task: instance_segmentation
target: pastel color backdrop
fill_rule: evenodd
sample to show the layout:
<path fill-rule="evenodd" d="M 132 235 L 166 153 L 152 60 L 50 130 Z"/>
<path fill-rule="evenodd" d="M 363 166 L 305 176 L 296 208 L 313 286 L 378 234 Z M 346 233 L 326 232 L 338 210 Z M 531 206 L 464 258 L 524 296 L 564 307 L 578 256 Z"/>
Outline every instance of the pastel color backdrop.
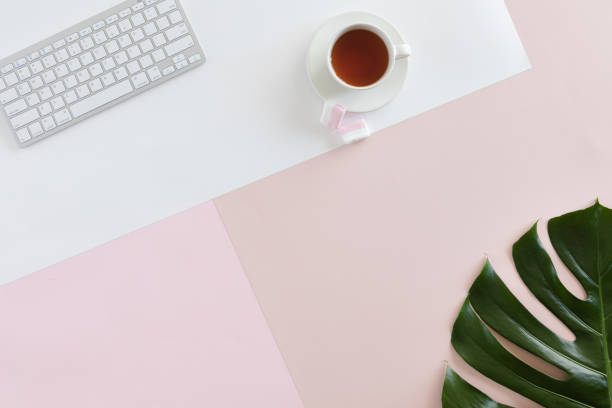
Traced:
<path fill-rule="evenodd" d="M 550 326 L 567 336 L 562 326 L 530 294 L 517 277 L 510 260 L 510 246 L 535 220 L 587 206 L 597 194 L 604 204 L 612 205 L 609 177 L 612 173 L 609 96 L 612 90 L 609 68 L 612 63 L 612 4 L 602 1 L 545 0 L 538 2 L 509 0 L 508 6 L 533 63 L 533 70 L 376 134 L 364 143 L 340 149 L 217 199 L 217 207 L 306 408 L 438 407 L 446 359 L 471 381 L 504 402 L 529 408 L 537 406 L 478 375 L 453 354 L 449 344 L 451 325 L 465 294 L 488 254 L 499 273 L 521 300 Z M 12 335 L 0 339 L 1 385 L 10 390 L 6 402 L 22 401 L 27 386 L 40 379 L 36 369 L 50 374 L 76 360 L 81 371 L 98 367 L 88 378 L 109 383 L 121 392 L 102 394 L 101 402 L 116 406 L 122 397 L 138 395 L 150 402 L 167 402 L 187 388 L 215 382 L 214 374 L 197 371 L 182 354 L 179 362 L 188 367 L 179 377 L 145 375 L 147 387 L 131 390 L 112 376 L 116 349 L 128 366 L 126 377 L 140 379 L 140 364 L 155 353 L 136 342 L 167 327 L 187 335 L 170 339 L 176 347 L 188 341 L 187 350 L 200 358 L 215 346 L 205 335 L 214 326 L 190 326 L 206 317 L 216 328 L 228 324 L 204 313 L 213 301 L 231 323 L 252 316 L 253 326 L 238 324 L 233 329 L 255 334 L 239 346 L 244 362 L 227 357 L 225 361 L 246 377 L 233 377 L 238 371 L 224 372 L 226 382 L 244 387 L 244 400 L 228 400 L 236 406 L 252 406 L 249 395 L 270 407 L 298 407 L 296 396 L 255 304 L 225 235 L 214 216 L 210 202 L 2 288 L 3 331 Z M 176 322 L 157 303 L 162 285 L 194 308 L 172 305 Z M 171 372 L 177 362 L 164 348 L 164 339 L 154 337 L 158 361 Z M 232 274 L 232 299 L 224 299 L 216 280 L 222 271 Z M 55 395 L 42 383 L 43 396 L 71 397 L 67 378 L 61 378 Z M 114 331 L 106 332 L 96 323 L 108 307 L 117 324 Z M 95 383 L 82 382 L 75 390 L 95 403 Z M 21 360 L 28 370 L 16 378 L 8 363 Z M 76 336 L 71 348 L 66 350 L 60 331 Z M 228 389 L 222 398 L 240 398 L 243 388 Z M 264 391 L 281 388 L 282 392 L 265 401 Z M 217 263 L 207 260 L 218 252 L 224 260 Z M 573 284 L 564 268 L 560 268 L 564 281 Z M 216 238 L 206 236 L 211 225 Z M 114 282 L 127 283 L 125 288 L 114 286 Z M 117 347 L 124 338 L 129 347 Z M 137 322 L 140 315 L 152 320 Z"/>
<path fill-rule="evenodd" d="M 208 203 L 152 225 L 61 263 L 0 287 L 0 406 L 15 408 L 53 407 L 72 408 L 142 407 L 301 408 L 302 404 L 212 202 Z"/>
<path fill-rule="evenodd" d="M 563 331 L 555 318 L 538 303 L 520 281 L 511 263 L 510 245 L 537 220 L 588 206 L 597 194 L 605 205 L 612 206 L 612 116 L 610 107 L 612 54 L 612 4 L 606 1 L 544 0 L 540 1 L 508 0 L 509 9 L 534 69 L 383 131 L 363 143 L 337 150 L 218 199 L 216 203 L 305 404 L 310 408 L 438 407 L 446 359 L 464 375 L 502 401 L 524 408 L 537 406 L 479 376 L 454 355 L 449 344 L 451 326 L 470 285 L 488 254 L 503 279 L 526 305 L 555 329 Z"/>

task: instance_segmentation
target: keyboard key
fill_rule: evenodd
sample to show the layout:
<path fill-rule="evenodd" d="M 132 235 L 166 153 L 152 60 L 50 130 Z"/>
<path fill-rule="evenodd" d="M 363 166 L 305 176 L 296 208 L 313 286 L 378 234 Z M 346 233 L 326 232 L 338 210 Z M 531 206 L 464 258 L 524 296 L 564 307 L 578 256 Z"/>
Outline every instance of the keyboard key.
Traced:
<path fill-rule="evenodd" d="M 139 28 L 131 32 L 131 36 L 134 42 L 138 42 L 142 40 L 145 36 L 143 30 Z"/>
<path fill-rule="evenodd" d="M 39 104 L 40 104 L 40 100 L 38 94 L 34 93 L 27 95 L 26 98 L 25 98 L 29 106 L 35 106 Z"/>
<path fill-rule="evenodd" d="M 82 49 L 84 50 L 88 50 L 94 47 L 95 45 L 92 37 L 88 37 L 81 39 L 80 44 Z"/>
<path fill-rule="evenodd" d="M 115 83 L 115 80 L 113 74 L 111 72 L 104 74 L 101 78 L 101 79 L 105 87 L 107 87 Z"/>
<path fill-rule="evenodd" d="M 106 24 L 111 24 L 115 22 L 119 19 L 118 15 L 114 14 L 106 18 L 106 21 L 105 19 Z"/>
<path fill-rule="evenodd" d="M 54 95 L 49 87 L 44 87 L 46 88 L 42 88 L 38 93 L 40 97 L 40 99 L 44 101 L 49 99 Z"/>
<path fill-rule="evenodd" d="M 154 47 L 150 39 L 146 39 L 146 40 L 142 42 L 139 44 L 141 49 L 144 54 L 148 53 L 154 49 Z"/>
<path fill-rule="evenodd" d="M 88 98 L 74 104 L 69 108 L 75 118 L 79 117 L 121 97 L 133 91 L 132 86 L 128 80 L 126 80 L 105 89 L 98 93 Z"/>
<path fill-rule="evenodd" d="M 62 49 L 55 54 L 55 56 L 58 62 L 63 62 L 69 59 L 70 56 L 69 55 L 66 49 Z"/>
<path fill-rule="evenodd" d="M 53 51 L 53 47 L 50 45 L 47 46 L 40 50 L 40 55 L 46 55 L 52 52 Z"/>
<path fill-rule="evenodd" d="M 155 18 L 157 18 L 157 11 L 152 6 L 144 11 L 145 17 L 148 20 L 152 20 Z"/>
<path fill-rule="evenodd" d="M 51 88 L 55 95 L 58 95 L 64 92 L 66 88 L 65 87 L 64 83 L 61 81 L 60 81 L 53 83 L 51 86 Z"/>
<path fill-rule="evenodd" d="M 0 80 L 0 90 L 2 90 L 6 88 L 6 86 L 4 81 L 1 77 Z"/>
<path fill-rule="evenodd" d="M 165 0 L 163 1 L 157 5 L 157 9 L 159 13 L 160 14 L 164 14 L 177 8 L 176 4 L 174 0 Z"/>
<path fill-rule="evenodd" d="M 156 47 L 159 47 L 167 43 L 164 34 L 160 33 L 161 34 L 158 34 L 153 37 L 153 41 Z"/>
<path fill-rule="evenodd" d="M 191 36 L 192 35 L 188 35 L 166 46 L 165 47 L 166 54 L 169 56 L 172 56 L 185 50 L 195 45 Z"/>
<path fill-rule="evenodd" d="M 67 109 L 63 109 L 55 114 L 54 118 L 58 126 L 60 126 L 72 120 L 70 114 Z"/>
<path fill-rule="evenodd" d="M 149 84 L 149 81 L 145 72 L 134 75 L 132 78 L 132 81 L 136 90 L 143 87 Z"/>
<path fill-rule="evenodd" d="M 4 77 L 5 83 L 6 81 L 7 86 L 12 86 L 18 83 L 19 81 L 15 72 L 13 72 Z"/>
<path fill-rule="evenodd" d="M 98 79 L 92 80 L 94 81 L 89 82 L 89 86 L 91 90 L 93 93 L 97 92 L 103 88 L 103 86 L 101 80 L 97 78 Z"/>
<path fill-rule="evenodd" d="M 163 17 L 157 20 L 156 23 L 159 29 L 160 30 L 164 30 L 170 26 L 170 21 L 169 23 L 168 17 L 164 16 Z"/>
<path fill-rule="evenodd" d="M 115 68 L 116 66 L 114 59 L 112 58 L 113 57 L 105 59 L 102 63 L 103 67 L 105 71 L 109 71 Z"/>
<path fill-rule="evenodd" d="M 129 59 L 126 52 L 124 51 L 121 52 L 115 55 L 115 59 L 118 65 L 122 65 L 128 61 Z"/>
<path fill-rule="evenodd" d="M 151 67 L 147 72 L 147 73 L 149 76 L 149 77 L 153 82 L 161 78 L 163 76 L 162 75 L 158 67 Z"/>
<path fill-rule="evenodd" d="M 65 100 L 67 104 L 71 104 L 76 101 L 78 100 L 78 98 L 75 92 L 76 91 L 70 91 L 65 94 L 64 95 L 64 100 Z"/>
<path fill-rule="evenodd" d="M 122 47 L 120 48 L 125 48 L 131 45 L 132 43 L 131 38 L 127 34 L 118 38 L 119 44 Z"/>
<path fill-rule="evenodd" d="M 77 77 L 80 83 L 82 83 L 88 81 L 91 77 L 87 69 L 83 69 L 77 73 Z"/>
<path fill-rule="evenodd" d="M 15 62 L 15 68 L 19 68 L 25 66 L 27 62 L 25 58 L 22 58 Z"/>
<path fill-rule="evenodd" d="M 82 51 L 78 43 L 74 43 L 67 47 L 70 56 L 74 56 L 73 57 L 81 53 Z"/>
<path fill-rule="evenodd" d="M 169 29 L 165 32 L 165 33 L 167 37 L 168 41 L 173 41 L 178 38 L 188 33 L 188 31 L 187 27 L 185 23 L 182 23 Z"/>
<path fill-rule="evenodd" d="M 43 118 L 41 122 L 43 127 L 45 131 L 49 131 L 55 128 L 57 126 L 56 125 L 52 117 L 45 117 L 47 118 Z"/>
<path fill-rule="evenodd" d="M 81 98 L 83 98 L 90 95 L 90 91 L 88 87 L 85 85 L 83 85 L 76 88 L 77 95 Z"/>
<path fill-rule="evenodd" d="M 15 102 L 9 104 L 5 107 L 5 111 L 8 116 L 10 117 L 19 113 L 22 112 L 27 109 L 28 105 L 24 99 L 20 99 Z"/>
<path fill-rule="evenodd" d="M 172 59 L 175 64 L 185 60 L 186 59 L 184 54 L 181 54 L 174 56 Z"/>
<path fill-rule="evenodd" d="M 145 19 L 142 13 L 138 13 L 132 16 L 131 17 L 131 21 L 133 25 L 137 27 L 145 23 Z"/>
<path fill-rule="evenodd" d="M 131 12 L 132 12 L 130 8 L 125 8 L 127 9 L 122 10 L 119 12 L 119 16 L 120 18 L 124 18 L 131 14 Z"/>
<path fill-rule="evenodd" d="M 33 52 L 27 57 L 30 62 L 31 62 L 39 58 L 40 56 L 39 52 Z"/>
<path fill-rule="evenodd" d="M 142 2 L 138 2 L 137 4 L 132 7 L 132 10 L 135 12 L 144 9 L 144 3 Z"/>
<path fill-rule="evenodd" d="M 103 49 L 100 52 L 101 57 L 99 58 L 104 58 L 106 55 L 107 50 L 109 54 L 113 54 L 119 51 L 119 44 L 118 46 L 117 41 L 114 40 L 106 44 L 106 51 L 101 47 L 99 47 Z M 96 59 L 98 59 L 98 57 L 96 54 Z M 95 51 L 94 49 L 94 53 L 95 55 Z"/>
<path fill-rule="evenodd" d="M 4 105 L 18 98 L 18 94 L 16 90 L 17 89 L 12 88 L 8 90 L 1 93 L 0 94 L 0 103 Z"/>
<path fill-rule="evenodd" d="M 32 138 L 31 137 L 27 128 L 25 128 L 18 130 L 16 133 L 18 138 L 21 143 L 24 143 L 30 140 Z"/>
<path fill-rule="evenodd" d="M 159 0 L 146 0 L 144 1 L 145 5 L 147 5 L 148 6 L 153 4 Z"/>
<path fill-rule="evenodd" d="M 52 112 L 52 108 L 50 104 L 51 103 L 46 102 L 39 106 L 39 107 L 40 114 L 43 116 L 50 114 Z"/>
<path fill-rule="evenodd" d="M 107 39 L 106 35 L 103 31 L 99 31 L 95 33 L 94 36 L 95 43 L 99 45 L 103 43 L 108 40 Z"/>
<path fill-rule="evenodd" d="M 56 41 L 53 45 L 53 46 L 56 50 L 66 45 L 66 41 L 63 39 Z"/>
<path fill-rule="evenodd" d="M 109 39 L 111 39 L 117 37 L 120 33 L 119 28 L 116 26 L 118 25 L 113 25 L 108 28 L 107 27 L 106 33 Z"/>
<path fill-rule="evenodd" d="M 155 9 L 155 8 L 152 7 L 147 9 L 144 12 L 144 14 L 147 20 L 151 20 L 156 18 L 158 15 Z"/>
<path fill-rule="evenodd" d="M 61 64 L 55 68 L 55 72 L 58 78 L 61 78 L 69 74 L 69 72 L 68 68 L 65 64 Z"/>
<path fill-rule="evenodd" d="M 171 74 L 175 72 L 175 70 L 174 66 L 167 66 L 162 72 L 164 76 L 170 75 Z"/>
<path fill-rule="evenodd" d="M 152 54 L 152 56 L 155 61 L 155 62 L 159 62 L 166 58 L 165 54 L 162 48 L 157 50 L 155 50 Z"/>
<path fill-rule="evenodd" d="M 192 63 L 193 63 L 197 62 L 201 60 L 201 55 L 199 54 L 195 54 L 189 58 L 189 62 Z"/>
<path fill-rule="evenodd" d="M 130 58 L 131 59 L 139 57 L 141 54 L 140 49 L 137 47 L 139 46 L 133 46 L 129 48 L 128 49 L 127 51 Z"/>
<path fill-rule="evenodd" d="M 18 129 L 40 118 L 38 111 L 36 109 L 32 109 L 28 111 L 12 118 L 11 123 L 14 129 Z"/>
<path fill-rule="evenodd" d="M 122 21 L 118 24 L 118 26 L 122 33 L 124 33 L 130 31 L 133 27 L 129 20 L 127 19 Z"/>
<path fill-rule="evenodd" d="M 28 83 L 26 82 L 18 84 L 16 88 L 20 95 L 23 96 L 31 92 L 31 89 Z"/>
<path fill-rule="evenodd" d="M 117 80 L 121 80 L 129 76 L 128 75 L 126 68 L 125 70 L 125 67 L 120 67 L 114 71 L 114 73 L 117 78 Z"/>
<path fill-rule="evenodd" d="M 79 33 L 80 36 L 83 37 L 87 36 L 93 32 L 92 28 L 90 27 L 84 27 Z"/>
<path fill-rule="evenodd" d="M 103 67 L 105 71 L 109 71 L 117 66 L 117 64 L 115 64 L 115 60 L 111 57 L 102 61 L 102 67 Z"/>
<path fill-rule="evenodd" d="M 101 75 L 103 72 L 102 66 L 98 63 L 93 65 L 89 68 L 92 77 L 95 77 Z"/>
<path fill-rule="evenodd" d="M 92 25 L 94 26 L 92 26 L 94 30 L 99 30 L 105 26 L 105 22 L 103 21 L 99 21 L 96 23 Z"/>
<path fill-rule="evenodd" d="M 142 67 L 145 69 L 153 65 L 153 61 L 150 55 L 146 55 L 139 60 Z"/>
<path fill-rule="evenodd" d="M 126 65 L 128 66 L 126 66 L 130 74 L 133 74 L 141 70 L 140 66 L 137 61 L 131 61 L 131 62 Z"/>
<path fill-rule="evenodd" d="M 102 69 L 102 65 L 98 64 L 94 64 L 90 67 L 89 68 L 89 72 L 90 72 L 92 77 L 96 77 L 99 75 L 103 75 L 101 74 L 105 71 Z"/>
<path fill-rule="evenodd" d="M 32 137 L 36 137 L 41 135 L 44 133 L 41 124 L 38 122 L 36 122 L 28 126 L 28 131 L 29 130 Z"/>
<path fill-rule="evenodd" d="M 64 107 L 65 105 L 63 98 L 60 96 L 51 100 L 51 104 L 54 109 L 54 110 L 58 110 Z"/>
<path fill-rule="evenodd" d="M 79 60 L 77 59 L 73 59 L 68 62 L 68 66 L 71 72 L 72 72 L 76 71 L 82 67 L 82 66 Z"/>
<path fill-rule="evenodd" d="M 67 88 L 72 88 L 78 85 L 78 81 L 75 75 L 72 75 L 64 79 L 64 83 Z"/>
<path fill-rule="evenodd" d="M 14 66 L 11 64 L 9 64 L 4 66 L 0 69 L 0 73 L 5 74 L 6 74 L 14 69 Z"/>
<path fill-rule="evenodd" d="M 43 86 L 45 84 L 40 76 L 35 76 L 37 77 L 32 78 L 29 82 L 32 89 L 37 89 Z"/>
<path fill-rule="evenodd" d="M 37 74 L 43 71 L 44 69 L 43 65 L 41 61 L 34 61 L 30 66 L 30 68 L 33 74 Z"/>
<path fill-rule="evenodd" d="M 20 80 L 24 80 L 31 77 L 31 75 L 30 70 L 26 67 L 21 67 L 17 72 L 18 77 L 19 75 Z"/>
<path fill-rule="evenodd" d="M 176 24 L 181 21 L 183 20 L 183 18 L 179 10 L 176 10 L 169 14 L 170 20 L 172 24 Z"/>
<path fill-rule="evenodd" d="M 56 61 L 53 55 L 49 55 L 41 59 L 45 67 L 47 68 L 54 67 L 52 66 L 56 65 Z"/>
<path fill-rule="evenodd" d="M 79 34 L 78 33 L 74 33 L 70 35 L 66 38 L 66 39 L 68 43 L 74 42 L 75 41 L 79 38 Z"/>
<path fill-rule="evenodd" d="M 151 23 L 147 23 L 143 28 L 144 31 L 147 36 L 150 36 L 158 32 L 156 25 L 152 21 Z"/>
<path fill-rule="evenodd" d="M 188 65 L 188 61 L 187 60 L 183 60 L 181 61 L 176 63 L 175 65 L 177 69 L 181 69 L 187 66 Z"/>
<path fill-rule="evenodd" d="M 94 62 L 94 58 L 92 54 L 90 52 L 84 53 L 86 54 L 81 55 L 80 60 L 83 66 L 86 66 Z"/>
<path fill-rule="evenodd" d="M 43 81 L 44 79 L 45 84 L 48 84 L 55 81 L 57 78 L 54 72 L 52 71 L 47 71 L 42 74 Z"/>
<path fill-rule="evenodd" d="M 104 58 L 107 55 L 104 47 L 101 46 L 96 48 L 93 50 L 93 54 L 96 61 L 97 60 Z"/>

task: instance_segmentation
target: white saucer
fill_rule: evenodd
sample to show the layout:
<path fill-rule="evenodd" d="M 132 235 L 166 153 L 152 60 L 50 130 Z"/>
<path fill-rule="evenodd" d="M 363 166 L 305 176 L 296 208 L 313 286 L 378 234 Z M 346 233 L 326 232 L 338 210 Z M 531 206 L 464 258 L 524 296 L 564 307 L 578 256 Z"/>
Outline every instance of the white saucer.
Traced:
<path fill-rule="evenodd" d="M 388 77 L 376 87 L 365 90 L 352 90 L 342 87 L 333 77 L 329 71 L 327 64 L 328 53 L 330 44 L 334 36 L 346 26 L 363 23 L 376 25 L 388 34 L 393 42 L 397 44 L 405 43 L 401 35 L 395 27 L 381 17 L 365 12 L 351 12 L 333 17 L 321 26 L 315 34 L 310 46 L 307 57 L 307 70 L 309 78 L 319 95 L 325 100 L 341 104 L 350 112 L 367 112 L 380 108 L 389 102 L 400 92 L 408 72 L 408 58 L 396 60 L 393 70 Z"/>

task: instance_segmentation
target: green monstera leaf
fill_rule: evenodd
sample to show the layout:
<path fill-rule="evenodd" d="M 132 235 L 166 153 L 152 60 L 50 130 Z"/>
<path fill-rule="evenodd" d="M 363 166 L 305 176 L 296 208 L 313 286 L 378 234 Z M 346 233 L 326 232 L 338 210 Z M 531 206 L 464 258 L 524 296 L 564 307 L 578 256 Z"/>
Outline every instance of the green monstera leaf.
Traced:
<path fill-rule="evenodd" d="M 583 286 L 587 295 L 586 300 L 578 298 L 568 291 L 559 279 L 550 257 L 540 242 L 535 225 L 513 245 L 513 259 L 520 277 L 532 293 L 574 333 L 575 341 L 568 341 L 549 329 L 531 314 L 507 288 L 488 261 L 474 283 L 454 325 L 451 342 L 456 351 L 471 366 L 493 380 L 548 408 L 612 408 L 612 368 L 610 358 L 612 346 L 612 219 L 612 211 L 597 202 L 591 207 L 551 219 L 547 226 L 551 243 L 562 261 Z M 482 408 L 509 407 L 496 402 L 461 379 L 455 372 L 448 367 L 442 396 L 443 408 Z M 567 378 L 554 378 L 527 364 L 503 347 L 492 334 L 489 327 L 511 342 L 566 372 Z"/>

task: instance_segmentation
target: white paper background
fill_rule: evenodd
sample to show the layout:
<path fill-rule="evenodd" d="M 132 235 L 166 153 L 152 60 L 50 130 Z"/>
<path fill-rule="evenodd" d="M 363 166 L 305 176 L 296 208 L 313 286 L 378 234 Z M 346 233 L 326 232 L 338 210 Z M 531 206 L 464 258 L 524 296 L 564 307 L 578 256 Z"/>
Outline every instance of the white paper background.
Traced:
<path fill-rule="evenodd" d="M 367 116 L 373 130 L 382 128 L 530 68 L 528 60 L 502 0 L 392 0 L 222 1 L 183 0 L 183 5 L 208 56 L 208 64 L 27 149 L 18 150 L 8 129 L 0 126 L 0 283 L 7 282 L 293 165 L 332 149 L 324 129 L 318 125 L 320 103 L 305 74 L 305 56 L 312 34 L 327 18 L 345 11 L 364 10 L 381 15 L 398 27 L 413 49 L 406 86 L 398 98 L 383 109 Z M 116 4 L 112 1 L 56 0 L 52 1 L 13 1 L 3 4 L 0 20 L 0 55 L 9 55 Z"/>

